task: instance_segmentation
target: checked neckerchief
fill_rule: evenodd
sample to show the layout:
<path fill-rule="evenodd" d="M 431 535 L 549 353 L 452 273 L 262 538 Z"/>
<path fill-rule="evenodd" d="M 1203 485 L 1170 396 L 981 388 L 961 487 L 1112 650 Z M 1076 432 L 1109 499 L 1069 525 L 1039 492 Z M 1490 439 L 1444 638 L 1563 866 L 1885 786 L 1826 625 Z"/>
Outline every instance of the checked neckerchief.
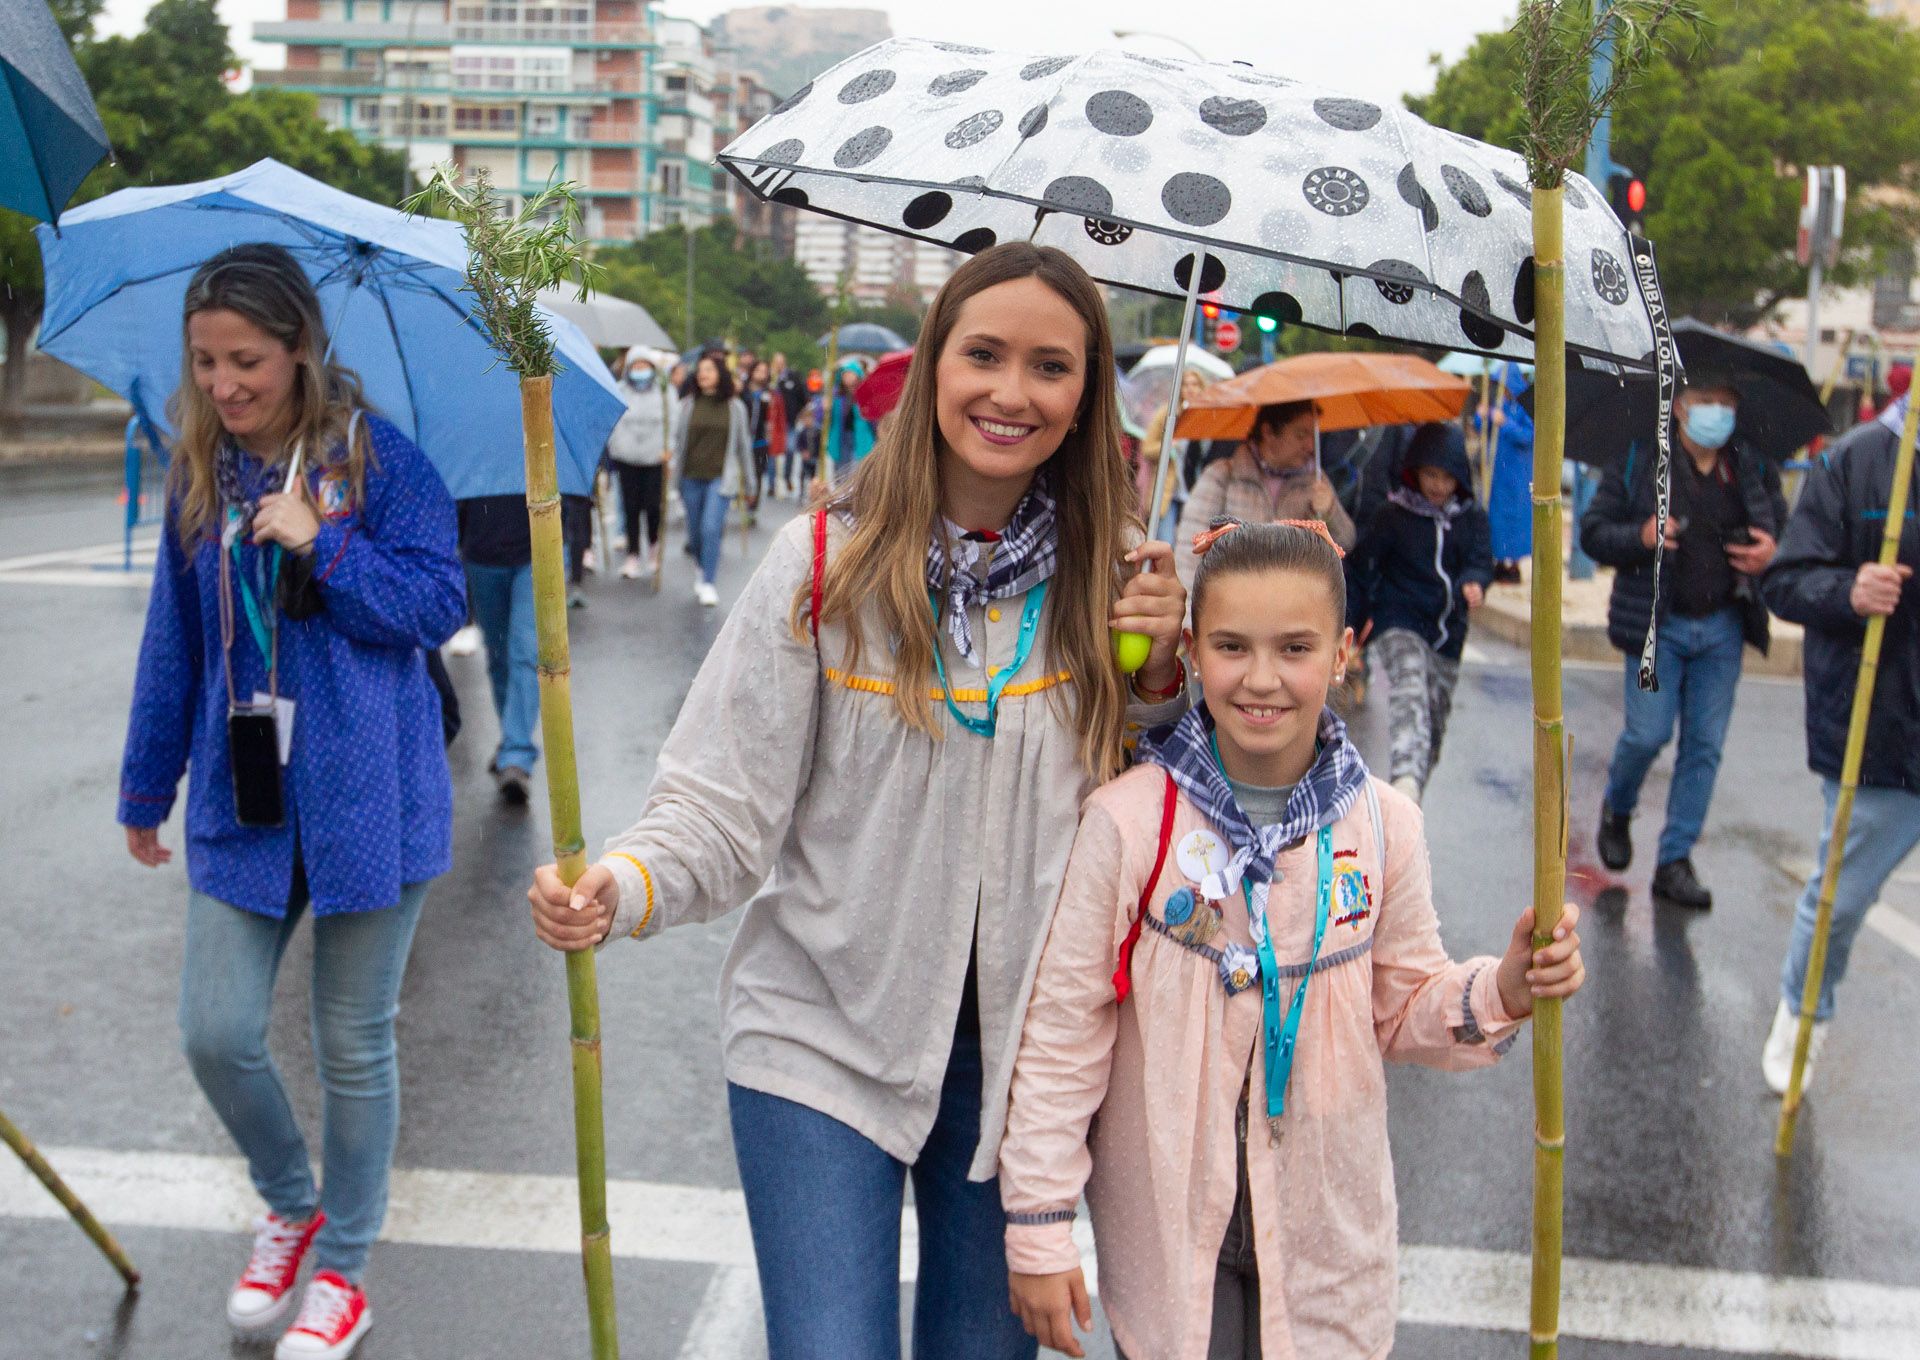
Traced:
<path fill-rule="evenodd" d="M 1281 822 L 1256 829 L 1241 808 L 1212 753 L 1213 718 L 1204 702 L 1194 705 L 1178 722 L 1145 734 L 1138 747 L 1138 761 L 1159 765 L 1235 849 L 1221 886 L 1225 895 L 1238 890 L 1243 879 L 1255 885 L 1259 910 L 1249 911 L 1250 926 L 1257 943 L 1266 932 L 1265 895 L 1280 851 L 1346 816 L 1364 791 L 1369 770 L 1348 738 L 1344 722 L 1329 709 L 1323 709 L 1318 726 L 1319 748 L 1314 763 L 1292 791 Z M 1257 954 L 1231 942 L 1224 947 L 1219 971 L 1230 992 L 1236 990 L 1228 980 L 1240 968 L 1248 978 L 1258 975 Z"/>
<path fill-rule="evenodd" d="M 944 600 L 944 624 L 963 658 L 976 668 L 983 664 L 974 646 L 969 611 L 990 601 L 1024 594 L 1054 573 L 1057 557 L 1056 507 L 1043 475 L 1036 476 L 994 544 L 969 537 L 965 529 L 943 518 L 940 529 L 930 536 L 926 565 L 926 581 L 931 594 Z M 974 570 L 984 553 L 992 549 L 984 578 Z"/>

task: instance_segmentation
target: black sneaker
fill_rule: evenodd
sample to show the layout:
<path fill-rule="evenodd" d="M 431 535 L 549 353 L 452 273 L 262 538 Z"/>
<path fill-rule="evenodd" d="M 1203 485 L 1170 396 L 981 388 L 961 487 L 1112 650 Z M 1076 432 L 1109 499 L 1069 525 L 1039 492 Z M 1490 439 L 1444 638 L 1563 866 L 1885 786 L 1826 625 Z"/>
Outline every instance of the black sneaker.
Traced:
<path fill-rule="evenodd" d="M 1601 811 L 1596 843 L 1601 862 L 1611 871 L 1618 872 L 1627 868 L 1631 862 L 1633 853 L 1630 831 L 1630 817 L 1616 814 L 1603 804 Z"/>
<path fill-rule="evenodd" d="M 526 806 L 530 798 L 530 777 L 527 771 L 515 766 L 503 766 L 495 772 L 497 790 L 503 801 L 512 806 Z"/>
<path fill-rule="evenodd" d="M 1689 859 L 1683 858 L 1656 867 L 1650 890 L 1657 901 L 1667 904 L 1697 910 L 1708 910 L 1713 906 L 1712 894 L 1699 880 Z"/>

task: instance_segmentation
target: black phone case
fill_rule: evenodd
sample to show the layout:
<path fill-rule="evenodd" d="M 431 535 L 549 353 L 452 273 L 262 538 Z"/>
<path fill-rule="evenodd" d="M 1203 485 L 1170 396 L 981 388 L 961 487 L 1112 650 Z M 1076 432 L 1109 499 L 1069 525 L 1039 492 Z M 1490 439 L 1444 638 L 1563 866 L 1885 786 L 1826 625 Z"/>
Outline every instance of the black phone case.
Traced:
<path fill-rule="evenodd" d="M 278 827 L 283 824 L 284 813 L 276 722 L 272 710 L 233 710 L 228 715 L 229 745 L 237 820 L 240 825 L 250 827 Z"/>

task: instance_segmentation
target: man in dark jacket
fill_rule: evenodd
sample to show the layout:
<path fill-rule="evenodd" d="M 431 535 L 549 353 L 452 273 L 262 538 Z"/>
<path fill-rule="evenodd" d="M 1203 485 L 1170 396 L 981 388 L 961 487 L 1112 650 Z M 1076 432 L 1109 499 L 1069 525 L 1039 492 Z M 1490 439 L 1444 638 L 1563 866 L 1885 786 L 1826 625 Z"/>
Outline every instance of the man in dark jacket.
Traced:
<path fill-rule="evenodd" d="M 1800 897 L 1781 981 L 1782 997 L 1763 1055 L 1764 1078 L 1777 1095 L 1786 1088 L 1856 683 L 1867 618 L 1884 615 L 1886 622 L 1859 779 L 1834 903 L 1829 944 L 1815 1016 L 1813 1053 L 1822 1045 L 1855 935 L 1888 878 L 1920 840 L 1920 600 L 1910 585 L 1920 554 L 1920 528 L 1911 493 L 1896 566 L 1882 568 L 1877 561 L 1885 527 L 1897 442 L 1907 406 L 1904 398 L 1877 420 L 1859 426 L 1821 455 L 1812 469 L 1763 586 L 1765 600 L 1781 617 L 1804 625 L 1803 661 L 1809 767 L 1822 778 L 1826 816 L 1814 870 Z"/>
<path fill-rule="evenodd" d="M 1679 744 L 1651 890 L 1657 901 L 1698 909 L 1711 908 L 1712 897 L 1691 865 L 1690 854 L 1704 826 L 1740 677 L 1744 644 L 1766 651 L 1769 619 L 1754 582 L 1773 557 L 1786 509 L 1777 470 L 1734 439 L 1739 397 L 1727 376 L 1697 374 L 1677 402 L 1673 494 L 1660 583 L 1657 643 L 1658 691 L 1644 691 L 1638 684 L 1638 663 L 1654 600 L 1654 548 L 1657 537 L 1655 459 L 1646 446 L 1635 447 L 1624 470 L 1609 469 L 1580 526 L 1582 547 L 1595 561 L 1617 568 L 1609 604 L 1608 639 L 1624 652 L 1624 728 L 1613 752 L 1596 845 L 1603 863 L 1615 872 L 1627 868 L 1633 855 L 1629 826 L 1646 774 L 1679 725 Z"/>
<path fill-rule="evenodd" d="M 1441 750 L 1468 626 L 1468 611 L 1480 603 L 1493 572 L 1488 519 L 1475 500 L 1463 432 L 1454 424 L 1426 424 L 1415 430 L 1402 457 L 1402 476 L 1362 532 L 1349 563 L 1351 614 L 1360 625 L 1371 624 L 1370 649 L 1388 675 L 1392 783 L 1418 802 Z"/>

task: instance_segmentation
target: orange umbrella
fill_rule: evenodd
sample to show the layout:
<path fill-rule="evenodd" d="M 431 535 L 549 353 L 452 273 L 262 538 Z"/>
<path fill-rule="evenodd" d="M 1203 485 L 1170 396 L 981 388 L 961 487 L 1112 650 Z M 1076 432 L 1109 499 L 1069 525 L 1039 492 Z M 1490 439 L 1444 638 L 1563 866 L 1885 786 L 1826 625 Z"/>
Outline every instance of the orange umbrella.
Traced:
<path fill-rule="evenodd" d="M 1379 425 L 1457 420 L 1472 390 L 1469 381 L 1446 373 L 1425 359 L 1405 354 L 1324 352 L 1299 355 L 1222 380 L 1203 391 L 1180 414 L 1176 430 L 1177 438 L 1243 439 L 1249 436 L 1260 406 L 1312 400 L 1321 432 Z"/>

